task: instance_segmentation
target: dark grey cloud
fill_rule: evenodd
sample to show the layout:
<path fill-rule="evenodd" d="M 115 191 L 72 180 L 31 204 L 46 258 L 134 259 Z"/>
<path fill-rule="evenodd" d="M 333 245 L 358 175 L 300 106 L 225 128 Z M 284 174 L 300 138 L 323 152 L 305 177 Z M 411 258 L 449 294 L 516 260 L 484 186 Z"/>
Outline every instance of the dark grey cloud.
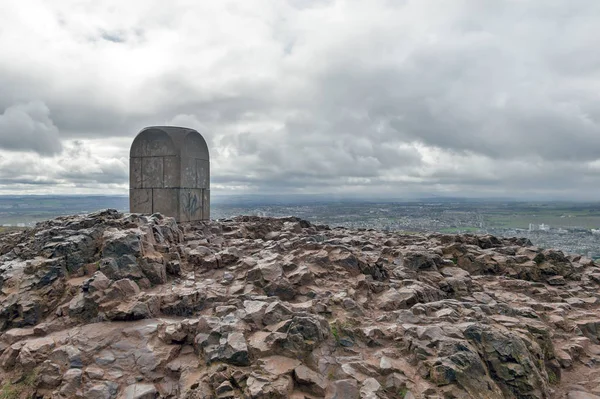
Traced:
<path fill-rule="evenodd" d="M 400 192 L 506 193 L 547 195 L 568 190 L 581 198 L 583 190 L 600 195 L 593 187 L 600 187 L 600 74 L 600 57 L 597 48 L 599 3 L 592 0 L 507 2 L 487 1 L 410 1 L 299 0 L 234 4 L 174 2 L 166 9 L 154 1 L 63 6 L 50 5 L 56 26 L 48 22 L 43 36 L 0 15 L 2 30 L 22 37 L 21 47 L 0 43 L 7 51 L 0 55 L 0 109 L 7 110 L 27 104 L 45 104 L 47 112 L 27 111 L 17 119 L 25 133 L 21 140 L 0 138 L 0 146 L 6 150 L 29 150 L 56 156 L 56 166 L 46 175 L 65 185 L 126 188 L 126 154 L 130 140 L 144 126 L 170 123 L 193 127 L 205 134 L 211 150 L 214 192 L 233 190 L 369 193 L 391 195 Z M 26 138 L 40 135 L 39 131 L 24 131 L 27 120 L 45 132 L 55 146 Z M 54 38 L 57 45 L 52 51 L 44 51 L 42 36 Z M 85 25 L 80 22 L 82 14 L 92 16 Z M 16 172 L 15 179 L 34 175 Z M 94 158 L 91 167 L 80 160 Z"/>
<path fill-rule="evenodd" d="M 61 192 L 61 187 L 65 189 L 64 193 L 76 193 L 81 188 L 95 188 L 98 193 L 101 186 L 104 191 L 108 188 L 117 189 L 128 182 L 127 161 L 125 157 L 114 157 L 111 153 L 101 156 L 95 155 L 92 144 L 81 141 L 67 141 L 62 152 L 52 157 L 41 158 L 35 153 L 21 153 L 16 156 L 10 152 L 0 156 L 0 191 L 13 191 L 15 186 L 23 190 L 35 192 L 39 189 L 43 192 Z"/>
<path fill-rule="evenodd" d="M 46 105 L 40 101 L 35 101 L 24 104 L 17 104 L 6 108 L 0 116 L 0 148 L 7 150 L 26 151 L 34 151 L 42 155 L 50 155 L 58 153 L 62 150 L 62 146 L 59 136 L 58 128 L 54 124 L 50 116 L 50 111 Z"/>

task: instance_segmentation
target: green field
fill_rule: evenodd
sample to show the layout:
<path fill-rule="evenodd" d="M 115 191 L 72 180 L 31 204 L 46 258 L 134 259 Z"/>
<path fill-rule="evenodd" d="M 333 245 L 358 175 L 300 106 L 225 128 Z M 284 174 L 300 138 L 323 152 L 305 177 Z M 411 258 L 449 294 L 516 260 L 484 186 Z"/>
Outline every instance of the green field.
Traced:
<path fill-rule="evenodd" d="M 454 228 L 448 228 L 440 229 L 440 232 L 443 233 L 453 234 L 458 233 L 476 233 L 480 231 L 480 228 L 476 227 L 472 227 L 464 226 L 466 227 Z"/>
<path fill-rule="evenodd" d="M 600 228 L 600 209 L 597 204 L 576 204 L 554 203 L 539 204 L 517 203 L 507 205 L 494 207 L 483 212 L 485 222 L 488 227 L 505 228 L 518 228 L 527 229 L 530 223 L 537 224 L 545 224 L 555 227 L 573 228 L 577 227 L 589 229 L 594 228 Z"/>
<path fill-rule="evenodd" d="M 51 219 L 58 216 L 91 212 L 101 209 L 112 208 L 125 211 L 128 207 L 128 198 L 124 196 L 36 196 L 12 196 L 0 196 L 0 226 L 5 226 L 10 225 L 14 226 L 21 223 L 29 226 L 39 221 Z"/>

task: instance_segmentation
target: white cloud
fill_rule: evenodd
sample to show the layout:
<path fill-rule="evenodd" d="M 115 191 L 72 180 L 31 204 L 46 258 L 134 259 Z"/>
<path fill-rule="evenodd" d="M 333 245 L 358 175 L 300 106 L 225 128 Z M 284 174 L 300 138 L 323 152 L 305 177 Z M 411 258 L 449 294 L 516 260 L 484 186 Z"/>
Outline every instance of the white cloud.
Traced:
<path fill-rule="evenodd" d="M 126 193 L 128 182 L 128 151 L 116 150 L 114 146 L 104 140 L 65 140 L 63 152 L 50 157 L 41 158 L 32 152 L 14 152 L 0 151 L 0 192 L 13 194 L 20 193 L 84 194 L 89 193 Z"/>
<path fill-rule="evenodd" d="M 57 128 L 50 117 L 50 112 L 47 106 L 41 101 L 33 101 L 25 104 L 16 104 L 5 109 L 4 113 L 0 114 L 0 149 L 33 151 L 43 155 L 49 155 L 57 153 L 63 149 L 59 137 L 59 133 Z"/>
<path fill-rule="evenodd" d="M 533 0 L 525 2 L 344 0 L 171 1 L 167 7 L 160 1 L 25 0 L 0 6 L 0 111 L 0 146 L 6 150 L 54 154 L 53 161 L 2 151 L 6 167 L 27 158 L 32 167 L 14 170 L 13 180 L 31 181 L 30 187 L 5 181 L 3 188 L 41 190 L 34 180 L 77 189 L 126 192 L 127 154 L 133 136 L 145 125 L 177 124 L 195 128 L 206 136 L 212 159 L 213 189 L 217 192 L 238 191 L 367 193 L 389 195 L 439 191 L 466 194 L 556 195 L 567 192 L 578 198 L 600 194 L 598 169 L 600 140 L 599 59 L 594 40 L 600 32 L 594 17 L 600 10 L 600 3 L 593 0 Z M 12 129 L 23 133 L 18 140 L 3 137 L 8 113 Z M 77 147 L 84 157 L 70 155 Z"/>

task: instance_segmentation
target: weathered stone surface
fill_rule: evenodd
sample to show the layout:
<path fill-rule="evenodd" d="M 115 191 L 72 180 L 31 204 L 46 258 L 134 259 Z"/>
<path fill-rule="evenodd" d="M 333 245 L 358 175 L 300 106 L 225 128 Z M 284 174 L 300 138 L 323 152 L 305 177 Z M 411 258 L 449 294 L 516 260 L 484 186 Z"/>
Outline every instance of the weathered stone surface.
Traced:
<path fill-rule="evenodd" d="M 338 380 L 331 383 L 326 393 L 325 398 L 330 399 L 358 399 L 360 396 L 360 394 L 357 381 L 354 379 L 347 379 L 345 380 Z"/>
<path fill-rule="evenodd" d="M 318 396 L 323 396 L 328 385 L 326 379 L 322 376 L 303 365 L 294 368 L 294 377 L 297 383 L 308 392 L 314 394 Z"/>
<path fill-rule="evenodd" d="M 92 399 L 110 399 L 115 397 L 117 390 L 118 384 L 111 382 L 105 382 L 97 384 L 89 385 L 84 389 L 84 397 Z"/>
<path fill-rule="evenodd" d="M 600 396 L 585 392 L 579 391 L 572 391 L 568 393 L 567 398 L 568 399 L 600 399 Z"/>
<path fill-rule="evenodd" d="M 133 384 L 126 387 L 123 393 L 120 397 L 122 399 L 154 399 L 158 397 L 158 392 L 153 384 L 141 384 Z"/>
<path fill-rule="evenodd" d="M 82 384 L 82 373 L 81 369 L 69 369 L 62 377 L 63 384 L 60 390 L 60 394 L 64 396 L 64 397 L 73 398 L 78 396 L 81 397 L 81 393 L 80 389 Z"/>
<path fill-rule="evenodd" d="M 49 358 L 55 363 L 59 365 L 63 368 L 76 369 L 80 369 L 83 365 L 82 356 L 82 352 L 76 347 L 72 345 L 64 345 L 54 349 Z"/>
<path fill-rule="evenodd" d="M 551 250 L 542 250 L 521 239 L 501 239 L 489 236 L 412 235 L 364 230 L 330 229 L 293 218 L 274 219 L 245 216 L 223 221 L 203 221 L 178 226 L 172 218 L 120 213 L 108 210 L 89 215 L 70 216 L 42 223 L 31 230 L 0 239 L 0 380 L 29 386 L 27 394 L 51 397 L 98 398 L 143 398 L 166 397 L 203 398 L 398 398 L 527 398 L 531 399 L 592 397 L 600 391 L 600 314 L 598 264 Z"/>
<path fill-rule="evenodd" d="M 247 345 L 243 334 L 238 332 L 234 332 L 229 334 L 228 334 L 225 348 L 222 356 L 223 360 L 229 363 L 236 365 L 242 366 L 246 366 L 250 364 Z"/>
<path fill-rule="evenodd" d="M 301 365 L 301 361 L 292 358 L 281 356 L 270 356 L 262 359 L 259 362 L 262 368 L 269 373 L 277 376 L 290 373 L 297 367 Z"/>
<path fill-rule="evenodd" d="M 133 141 L 130 152 L 130 212 L 151 214 L 158 212 L 184 222 L 210 219 L 210 191 L 209 152 L 204 138 L 195 130 L 186 128 L 166 126 L 156 126 L 143 129 Z"/>

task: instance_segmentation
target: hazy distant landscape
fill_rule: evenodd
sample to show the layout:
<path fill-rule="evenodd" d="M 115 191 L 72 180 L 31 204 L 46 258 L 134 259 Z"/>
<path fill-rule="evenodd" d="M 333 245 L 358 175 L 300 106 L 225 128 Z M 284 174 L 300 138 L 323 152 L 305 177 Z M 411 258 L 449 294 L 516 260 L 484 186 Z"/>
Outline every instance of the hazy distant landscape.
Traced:
<path fill-rule="evenodd" d="M 100 209 L 112 208 L 124 211 L 128 209 L 129 205 L 127 196 L 54 196 L 40 195 L 18 196 L 9 195 L 11 196 L 0 196 L 0 226 L 4 227 L 17 226 L 21 227 L 34 225 L 36 222 L 53 218 L 63 215 L 87 213 Z"/>
<path fill-rule="evenodd" d="M 275 216 L 296 216 L 314 223 L 355 228 L 371 228 L 385 230 L 412 232 L 472 233 L 528 237 L 534 244 L 544 247 L 555 247 L 568 252 L 579 253 L 595 258 L 600 256 L 600 203 L 570 202 L 531 202 L 500 200 L 482 200 L 451 198 L 429 198 L 407 201 L 343 200 L 329 198 L 304 196 L 300 197 L 236 196 L 214 196 L 212 200 L 211 215 L 213 219 L 222 219 L 240 215 Z M 101 209 L 112 208 L 122 211 L 128 211 L 128 196 L 0 196 L 0 228 L 4 229 L 29 227 L 40 221 L 63 215 L 86 213 Z"/>

